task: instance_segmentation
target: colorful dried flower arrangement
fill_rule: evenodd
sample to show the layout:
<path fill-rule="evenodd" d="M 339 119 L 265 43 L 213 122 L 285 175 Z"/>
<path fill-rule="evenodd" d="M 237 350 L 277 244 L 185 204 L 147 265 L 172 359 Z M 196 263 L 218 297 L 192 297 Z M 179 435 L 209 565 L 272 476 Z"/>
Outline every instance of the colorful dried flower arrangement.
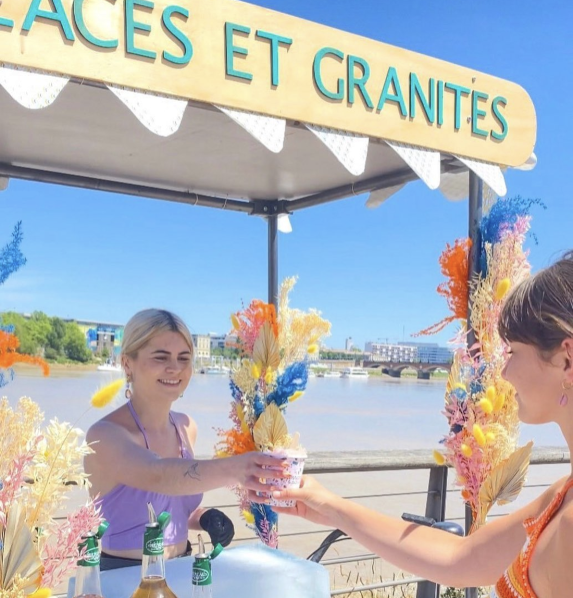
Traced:
<path fill-rule="evenodd" d="M 442 441 L 445 450 L 433 452 L 438 464 L 449 464 L 455 469 L 463 498 L 471 508 L 473 519 L 472 532 L 485 522 L 487 514 L 494 504 L 504 504 L 516 499 L 523 485 L 529 464 L 532 442 L 518 449 L 519 425 L 514 389 L 501 376 L 506 359 L 506 347 L 497 330 L 497 324 L 506 294 L 529 275 L 530 268 L 523 245 L 530 226 L 529 210 L 532 204 L 541 202 L 517 198 L 499 199 L 485 214 L 481 224 L 480 273 L 470 281 L 468 271 L 470 244 L 468 239 L 457 240 L 453 247 L 447 246 L 440 261 L 450 280 L 437 290 L 447 298 L 453 313 L 449 319 L 421 333 L 435 332 L 450 321 L 459 320 L 462 327 L 454 342 L 463 345 L 455 350 L 445 396 L 445 413 L 449 426 L 449 432 Z M 468 332 L 463 307 L 468 301 L 471 306 L 470 328 L 476 341 L 468 346 Z"/>
<path fill-rule="evenodd" d="M 230 417 L 234 425 L 228 430 L 218 430 L 220 440 L 215 448 L 217 456 L 224 457 L 257 450 L 299 449 L 298 435 L 290 436 L 283 415 L 288 405 L 302 396 L 307 384 L 309 368 L 309 356 L 318 353 L 320 339 L 330 333 L 330 323 L 322 318 L 316 310 L 305 312 L 289 307 L 289 294 L 296 282 L 296 278 L 287 278 L 281 285 L 277 312 L 274 305 L 255 300 L 246 308 L 231 316 L 233 330 L 243 357 L 241 365 L 230 373 L 230 385 L 232 398 Z M 243 519 L 265 544 L 275 548 L 278 544 L 278 516 L 269 505 L 251 503 L 242 489 L 237 488 Z"/>

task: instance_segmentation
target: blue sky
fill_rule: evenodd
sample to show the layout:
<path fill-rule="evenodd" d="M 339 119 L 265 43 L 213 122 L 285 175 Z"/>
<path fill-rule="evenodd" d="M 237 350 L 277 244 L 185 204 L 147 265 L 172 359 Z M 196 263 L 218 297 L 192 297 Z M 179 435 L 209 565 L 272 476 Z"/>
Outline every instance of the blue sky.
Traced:
<path fill-rule="evenodd" d="M 22 219 L 25 238 L 22 248 L 29 262 L 0 289 L 0 310 L 39 311 L 63 317 L 124 322 L 138 309 L 157 305 L 177 311 L 195 332 L 225 332 L 229 326 L 229 314 L 254 298 L 266 299 L 266 225 L 262 220 L 241 214 L 14 180 L 1 195 L 0 243 L 7 242 L 15 222 Z M 571 71 L 573 63 L 573 5 L 564 1 L 528 2 L 509 0 L 503 3 L 416 0 L 406 4 L 384 0 L 345 2 L 338 0 L 258 0 L 256 4 L 400 46 L 504 78 L 522 85 L 532 97 L 538 116 L 537 167 L 533 172 L 510 171 L 506 176 L 509 194 L 542 199 L 548 209 L 533 208 L 533 229 L 538 241 L 528 240 L 534 270 L 547 265 L 564 250 L 573 247 L 573 195 L 571 191 L 573 120 L 568 110 L 573 98 Z M 341 347 L 348 335 L 361 347 L 366 340 L 409 340 L 410 334 L 447 316 L 447 306 L 434 290 L 442 280 L 437 260 L 445 244 L 467 234 L 467 202 L 451 203 L 419 182 L 411 184 L 375 211 L 365 209 L 365 195 L 298 212 L 291 217 L 294 233 L 280 236 L 280 277 L 297 275 L 300 279 L 292 295 L 292 304 L 300 308 L 317 307 L 334 325 L 327 345 Z M 455 333 L 452 327 L 430 339 L 444 344 Z"/>

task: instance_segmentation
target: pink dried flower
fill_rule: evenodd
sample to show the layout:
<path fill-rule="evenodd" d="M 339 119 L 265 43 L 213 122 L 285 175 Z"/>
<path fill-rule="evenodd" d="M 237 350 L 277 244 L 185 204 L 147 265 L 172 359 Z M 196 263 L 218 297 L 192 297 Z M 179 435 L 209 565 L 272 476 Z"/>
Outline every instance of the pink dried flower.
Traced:
<path fill-rule="evenodd" d="M 53 536 L 52 540 L 44 546 L 41 556 L 44 566 L 41 586 L 53 588 L 57 586 L 71 570 L 75 568 L 78 555 L 77 550 L 80 543 L 87 532 L 98 527 L 102 520 L 99 510 L 95 506 L 91 499 L 87 504 L 69 515 L 62 523 L 56 524 L 50 532 Z"/>

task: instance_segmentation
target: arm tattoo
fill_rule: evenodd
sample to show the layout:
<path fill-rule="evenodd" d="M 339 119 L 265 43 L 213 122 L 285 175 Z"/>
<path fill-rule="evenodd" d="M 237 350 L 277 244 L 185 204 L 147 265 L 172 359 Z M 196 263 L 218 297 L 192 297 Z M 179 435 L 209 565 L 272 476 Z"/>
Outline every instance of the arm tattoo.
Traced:
<path fill-rule="evenodd" d="M 188 477 L 199 480 L 201 479 L 200 475 L 198 471 L 199 464 L 200 463 L 196 462 L 191 464 L 187 470 L 184 475 L 184 477 Z"/>

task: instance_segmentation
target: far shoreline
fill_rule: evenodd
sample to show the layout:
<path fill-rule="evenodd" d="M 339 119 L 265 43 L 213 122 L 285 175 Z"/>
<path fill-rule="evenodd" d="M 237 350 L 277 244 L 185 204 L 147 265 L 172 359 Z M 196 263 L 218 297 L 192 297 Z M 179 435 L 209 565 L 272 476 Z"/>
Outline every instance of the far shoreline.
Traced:
<path fill-rule="evenodd" d="M 50 374 L 55 374 L 61 376 L 67 373 L 71 375 L 97 371 L 99 363 L 95 362 L 85 364 L 77 363 L 69 363 L 65 364 L 57 363 L 49 363 Z M 378 379 L 386 382 L 401 383 L 415 382 L 418 383 L 430 383 L 434 384 L 439 383 L 445 383 L 447 380 L 447 376 L 433 377 L 428 380 L 423 380 L 419 379 L 415 376 L 403 376 L 398 379 L 387 374 L 375 373 L 370 373 L 369 379 Z M 27 376 L 42 377 L 41 369 L 37 366 L 23 363 L 16 363 L 13 367 L 16 374 Z M 199 373 L 199 367 L 196 367 L 194 374 L 198 376 L 209 375 Z"/>

